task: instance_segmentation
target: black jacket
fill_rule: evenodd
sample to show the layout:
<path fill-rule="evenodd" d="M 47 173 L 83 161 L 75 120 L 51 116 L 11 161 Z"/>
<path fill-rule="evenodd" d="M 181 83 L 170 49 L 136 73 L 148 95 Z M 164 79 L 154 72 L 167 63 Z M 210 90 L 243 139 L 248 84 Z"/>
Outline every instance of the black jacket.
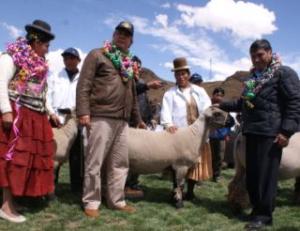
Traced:
<path fill-rule="evenodd" d="M 243 126 L 242 130 L 244 134 L 255 134 L 269 136 L 276 136 L 279 132 L 289 137 L 297 131 L 300 123 L 300 84 L 298 76 L 296 72 L 287 66 L 281 66 L 274 74 L 274 75 L 268 82 L 264 84 L 262 88 L 251 102 L 254 104 L 254 108 L 251 109 L 245 105 L 245 101 L 241 98 L 234 101 L 221 103 L 220 108 L 227 111 L 242 111 L 242 116 Z"/>

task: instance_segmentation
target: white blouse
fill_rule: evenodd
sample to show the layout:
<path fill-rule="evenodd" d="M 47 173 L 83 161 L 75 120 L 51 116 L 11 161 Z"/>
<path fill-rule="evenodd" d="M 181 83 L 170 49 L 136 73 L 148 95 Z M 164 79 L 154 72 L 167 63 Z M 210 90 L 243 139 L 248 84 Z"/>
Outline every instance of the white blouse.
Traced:
<path fill-rule="evenodd" d="M 211 104 L 210 98 L 206 92 L 204 88 L 198 86 L 193 84 L 191 84 L 189 88 L 186 88 L 183 92 L 176 86 L 172 87 L 164 94 L 162 103 L 161 116 L 161 124 L 165 127 L 175 126 L 178 127 L 184 127 L 188 126 L 187 119 L 187 103 L 189 103 L 192 95 L 196 102 L 199 114 L 203 113 L 205 109 L 207 109 Z"/>
<path fill-rule="evenodd" d="M 1 113 L 12 112 L 12 110 L 9 99 L 8 92 L 8 85 L 10 81 L 13 77 L 16 71 L 16 67 L 11 56 L 7 54 L 0 54 L 0 111 Z"/>

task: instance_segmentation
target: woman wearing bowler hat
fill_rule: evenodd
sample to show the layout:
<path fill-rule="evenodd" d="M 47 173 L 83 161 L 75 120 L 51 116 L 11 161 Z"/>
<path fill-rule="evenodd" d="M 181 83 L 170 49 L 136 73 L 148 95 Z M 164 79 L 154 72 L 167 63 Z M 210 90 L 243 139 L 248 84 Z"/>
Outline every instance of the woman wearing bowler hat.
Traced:
<path fill-rule="evenodd" d="M 51 28 L 49 24 L 41 20 L 35 20 L 33 23 L 25 26 L 27 32 L 26 38 L 20 37 L 15 42 L 8 44 L 6 52 L 0 56 L 0 163 L 0 186 L 3 192 L 3 202 L 0 211 L 0 217 L 11 222 L 19 223 L 23 222 L 27 219 L 17 212 L 13 199 L 14 196 L 28 196 L 35 197 L 45 195 L 54 191 L 53 179 L 53 137 L 52 130 L 47 118 L 45 103 L 46 89 L 46 82 L 48 66 L 44 56 L 48 51 L 50 41 L 56 37 L 51 32 Z"/>
<path fill-rule="evenodd" d="M 190 83 L 190 70 L 185 57 L 180 57 L 173 60 L 174 67 L 172 70 L 174 73 L 176 81 L 176 85 L 168 90 L 163 97 L 161 113 L 161 123 L 169 133 L 175 133 L 178 127 L 186 127 L 193 123 L 211 104 L 211 101 L 204 88 L 195 85 Z M 187 176 L 187 183 L 188 189 L 185 198 L 187 200 L 192 200 L 195 198 L 194 191 L 194 187 L 197 182 L 210 178 L 212 174 L 211 159 L 211 153 L 209 143 L 206 142 L 201 149 L 200 152 L 202 152 L 201 157 L 195 165 L 189 169 Z"/>

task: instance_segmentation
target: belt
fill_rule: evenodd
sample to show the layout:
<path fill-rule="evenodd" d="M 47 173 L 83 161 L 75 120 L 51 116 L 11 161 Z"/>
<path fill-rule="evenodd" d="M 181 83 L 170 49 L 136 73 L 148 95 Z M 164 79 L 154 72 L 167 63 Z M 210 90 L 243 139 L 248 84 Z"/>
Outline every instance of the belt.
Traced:
<path fill-rule="evenodd" d="M 57 109 L 58 112 L 62 114 L 70 115 L 71 113 L 71 109 L 67 108 L 61 108 Z"/>

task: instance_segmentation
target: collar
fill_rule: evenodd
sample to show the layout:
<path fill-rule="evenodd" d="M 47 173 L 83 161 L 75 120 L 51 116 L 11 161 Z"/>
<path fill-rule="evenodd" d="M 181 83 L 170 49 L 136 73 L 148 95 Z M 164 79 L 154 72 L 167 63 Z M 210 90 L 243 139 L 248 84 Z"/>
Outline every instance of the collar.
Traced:
<path fill-rule="evenodd" d="M 69 71 L 69 70 L 65 68 L 65 70 L 70 81 L 72 82 L 75 78 L 77 74 L 79 71 L 77 68 L 76 71 Z"/>

